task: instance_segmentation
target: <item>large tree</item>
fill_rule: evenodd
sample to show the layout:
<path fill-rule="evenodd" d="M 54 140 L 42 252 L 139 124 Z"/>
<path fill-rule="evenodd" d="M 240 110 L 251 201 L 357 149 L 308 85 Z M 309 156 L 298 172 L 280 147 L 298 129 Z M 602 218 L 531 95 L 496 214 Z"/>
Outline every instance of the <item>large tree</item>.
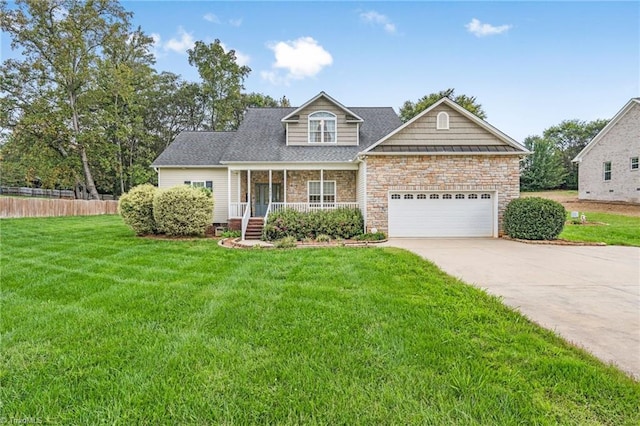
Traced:
<path fill-rule="evenodd" d="M 590 122 L 574 119 L 563 121 L 558 125 L 550 127 L 543 132 L 543 138 L 553 143 L 558 150 L 562 153 L 562 162 L 566 172 L 566 177 L 562 185 L 566 189 L 577 189 L 578 185 L 578 175 L 577 166 L 571 161 L 609 121 L 607 120 L 595 120 Z"/>
<path fill-rule="evenodd" d="M 10 8 L 4 3 L 0 9 L 0 28 L 11 37 L 12 47 L 21 49 L 22 60 L 6 60 L 2 66 L 2 91 L 9 100 L 2 105 L 12 109 L 2 127 L 14 127 L 20 122 L 28 121 L 29 125 L 22 128 L 23 133 L 13 134 L 14 138 L 23 135 L 22 141 L 27 144 L 41 133 L 53 133 L 44 128 L 50 126 L 61 129 L 51 136 L 49 143 L 61 157 L 77 156 L 81 165 L 82 184 L 93 198 L 100 198 L 95 183 L 89 154 L 102 141 L 92 136 L 86 124 L 87 118 L 92 114 L 86 94 L 95 82 L 97 62 L 102 52 L 116 40 L 120 39 L 129 32 L 130 16 L 117 1 L 107 0 L 80 1 L 76 0 L 17 0 L 14 8 Z M 44 107 L 37 109 L 31 108 L 36 99 Z"/>
<path fill-rule="evenodd" d="M 202 80 L 202 91 L 204 99 L 206 117 L 203 124 L 205 130 L 217 131 L 234 130 L 239 124 L 239 118 L 236 112 L 244 110 L 242 92 L 244 88 L 244 80 L 251 71 L 250 67 L 238 65 L 235 50 L 226 51 L 217 38 L 213 43 L 207 44 L 201 41 L 197 41 L 192 49 L 188 49 L 189 64 L 196 67 Z"/>
<path fill-rule="evenodd" d="M 475 115 L 482 119 L 486 119 L 486 114 L 474 96 L 468 96 L 463 94 L 459 95 L 455 95 L 455 89 L 451 88 L 436 93 L 432 93 L 422 97 L 416 102 L 406 101 L 400 109 L 400 117 L 403 122 L 406 122 L 443 98 L 446 97 L 452 100 Z"/>
<path fill-rule="evenodd" d="M 526 148 L 533 152 L 531 155 L 525 157 L 521 164 L 521 189 L 531 191 L 540 190 L 555 189 L 561 186 L 564 182 L 567 173 L 562 162 L 562 153 L 553 142 L 538 136 L 528 136 L 524 142 Z"/>

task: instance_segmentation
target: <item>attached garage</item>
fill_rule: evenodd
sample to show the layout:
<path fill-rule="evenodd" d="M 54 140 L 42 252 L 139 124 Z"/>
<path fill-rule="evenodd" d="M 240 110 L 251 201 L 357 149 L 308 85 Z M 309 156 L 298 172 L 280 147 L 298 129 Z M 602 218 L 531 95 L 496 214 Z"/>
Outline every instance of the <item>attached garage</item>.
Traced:
<path fill-rule="evenodd" d="M 497 206 L 496 193 L 492 191 L 390 191 L 388 203 L 388 232 L 390 237 L 492 237 L 497 236 Z"/>

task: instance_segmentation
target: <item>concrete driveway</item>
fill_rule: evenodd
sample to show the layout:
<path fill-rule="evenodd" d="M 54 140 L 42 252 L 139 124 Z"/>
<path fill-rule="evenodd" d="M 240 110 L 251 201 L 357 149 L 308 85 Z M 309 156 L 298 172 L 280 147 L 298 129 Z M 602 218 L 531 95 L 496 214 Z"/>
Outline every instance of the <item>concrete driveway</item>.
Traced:
<path fill-rule="evenodd" d="M 407 249 L 433 262 L 446 272 L 502 298 L 505 304 L 517 309 L 533 321 L 556 332 L 571 342 L 584 348 L 605 362 L 615 364 L 640 380 L 640 248 L 613 246 L 569 246 L 528 244 L 499 239 L 403 239 L 390 239 L 385 245 Z"/>

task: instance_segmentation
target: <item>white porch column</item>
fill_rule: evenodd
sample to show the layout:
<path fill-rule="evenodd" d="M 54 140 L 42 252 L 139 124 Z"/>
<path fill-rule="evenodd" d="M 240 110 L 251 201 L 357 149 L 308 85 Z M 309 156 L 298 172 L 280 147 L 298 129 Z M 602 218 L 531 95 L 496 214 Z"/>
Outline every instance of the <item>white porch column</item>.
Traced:
<path fill-rule="evenodd" d="M 323 179 L 324 181 L 323 173 L 323 169 L 320 169 L 320 200 L 321 208 L 323 208 L 324 200 L 324 184 Z"/>
<path fill-rule="evenodd" d="M 251 207 L 251 172 L 249 168 L 247 171 L 247 209 L 250 209 Z"/>
<path fill-rule="evenodd" d="M 272 200 L 272 169 L 269 169 L 268 180 L 269 178 L 269 193 L 268 204 L 270 204 Z"/>
<path fill-rule="evenodd" d="M 231 190 L 231 186 L 230 182 L 231 178 L 231 169 L 227 168 L 228 174 L 227 178 L 228 190 L 227 192 L 228 200 L 227 219 L 231 216 Z"/>
<path fill-rule="evenodd" d="M 239 206 L 241 202 L 241 175 L 242 171 L 240 170 L 238 171 L 237 188 L 237 200 Z"/>
<path fill-rule="evenodd" d="M 287 200 L 287 171 L 288 170 L 284 169 L 283 174 L 283 183 L 284 187 L 283 198 L 284 205 L 286 206 Z"/>

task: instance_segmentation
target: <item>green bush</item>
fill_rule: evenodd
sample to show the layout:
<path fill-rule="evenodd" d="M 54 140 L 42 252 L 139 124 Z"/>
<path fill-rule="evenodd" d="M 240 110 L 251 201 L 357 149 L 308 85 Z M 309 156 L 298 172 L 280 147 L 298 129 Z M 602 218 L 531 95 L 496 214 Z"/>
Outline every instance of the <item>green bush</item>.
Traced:
<path fill-rule="evenodd" d="M 314 239 L 319 235 L 326 235 L 333 239 L 348 239 L 361 234 L 364 225 L 362 215 L 359 209 L 351 208 L 338 208 L 331 210 L 321 210 L 305 213 L 290 209 L 285 209 L 270 214 L 263 230 L 263 239 L 267 241 L 274 241 L 290 236 L 300 241 L 307 238 Z"/>
<path fill-rule="evenodd" d="M 181 185 L 167 189 L 158 191 L 155 196 L 153 202 L 153 212 L 158 231 L 170 236 L 204 236 L 207 226 L 212 223 L 212 217 L 214 202 L 212 197 L 202 190 L 185 185 Z"/>
<path fill-rule="evenodd" d="M 273 245 L 276 248 L 293 248 L 297 246 L 297 240 L 292 236 L 287 236 L 274 242 Z"/>
<path fill-rule="evenodd" d="M 153 214 L 153 200 L 158 188 L 149 184 L 145 184 L 134 187 L 120 197 L 118 205 L 119 213 L 126 225 L 130 227 L 137 235 L 146 235 L 157 233 L 156 225 Z"/>
<path fill-rule="evenodd" d="M 315 241 L 318 242 L 329 242 L 331 241 L 331 237 L 325 234 L 320 234 L 316 236 Z"/>
<path fill-rule="evenodd" d="M 507 205 L 504 215 L 504 231 L 509 237 L 530 240 L 551 240 L 556 239 L 563 229 L 565 221 L 566 212 L 563 206 L 559 203 L 555 201 L 536 197 L 527 197 L 513 200 Z"/>
<path fill-rule="evenodd" d="M 380 241 L 386 239 L 386 235 L 382 232 L 378 232 L 374 233 L 367 233 L 359 235 L 354 238 L 355 240 L 364 241 Z"/>

